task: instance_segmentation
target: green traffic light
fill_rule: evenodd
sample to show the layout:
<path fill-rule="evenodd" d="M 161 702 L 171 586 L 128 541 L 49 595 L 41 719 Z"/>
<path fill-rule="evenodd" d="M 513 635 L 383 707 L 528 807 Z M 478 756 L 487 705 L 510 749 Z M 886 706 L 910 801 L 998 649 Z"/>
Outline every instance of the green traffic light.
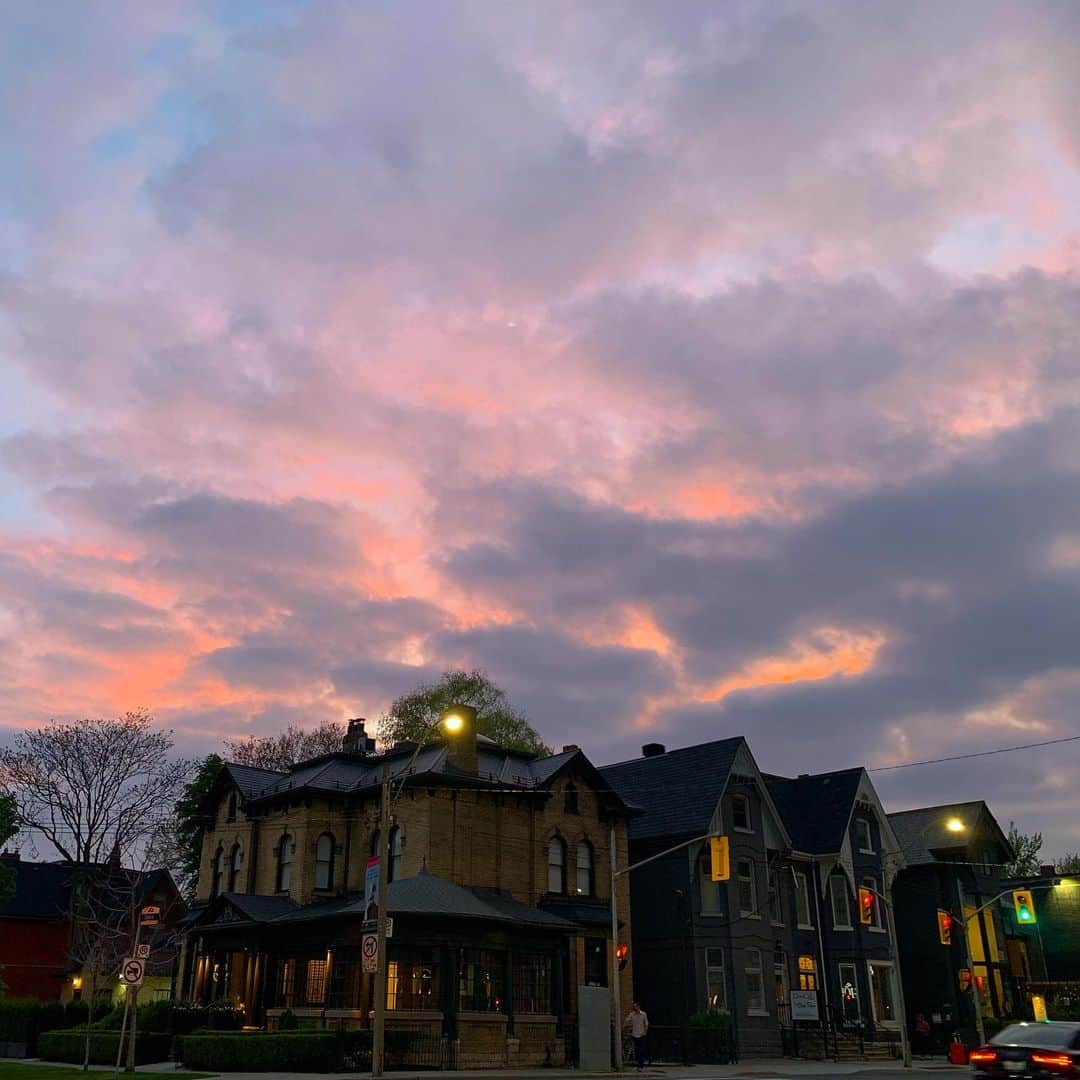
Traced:
<path fill-rule="evenodd" d="M 1026 907 L 1020 907 L 1018 911 L 1018 917 L 1021 922 L 1031 922 L 1033 919 L 1031 911 Z"/>

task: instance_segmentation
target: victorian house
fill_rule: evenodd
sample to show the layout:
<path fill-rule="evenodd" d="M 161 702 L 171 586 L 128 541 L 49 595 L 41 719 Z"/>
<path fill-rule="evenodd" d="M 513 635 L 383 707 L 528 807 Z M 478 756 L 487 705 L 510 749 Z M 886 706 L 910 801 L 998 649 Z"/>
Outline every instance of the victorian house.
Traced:
<path fill-rule="evenodd" d="M 562 1063 L 575 1022 L 578 987 L 609 986 L 618 968 L 610 933 L 611 844 L 621 865 L 627 859 L 627 824 L 634 811 L 575 746 L 540 759 L 505 749 L 474 733 L 420 748 L 404 743 L 378 755 L 359 721 L 352 721 L 342 751 L 298 764 L 285 774 L 227 764 L 206 802 L 208 819 L 199 882 L 199 904 L 188 920 L 179 990 L 190 1001 L 230 1000 L 244 1009 L 249 1024 L 273 1028 L 285 1008 L 309 1025 L 368 1027 L 373 1010 L 374 976 L 365 970 L 360 944 L 372 913 L 365 892 L 365 871 L 379 847 L 379 829 L 389 828 L 388 908 L 394 929 L 387 948 L 387 1031 L 403 1026 L 440 1038 L 457 1049 L 453 1059 L 463 1066 Z M 388 776 L 396 792 L 389 821 L 380 821 L 380 786 Z M 628 895 L 620 902 L 629 941 Z M 629 996 L 631 968 L 622 975 Z"/>

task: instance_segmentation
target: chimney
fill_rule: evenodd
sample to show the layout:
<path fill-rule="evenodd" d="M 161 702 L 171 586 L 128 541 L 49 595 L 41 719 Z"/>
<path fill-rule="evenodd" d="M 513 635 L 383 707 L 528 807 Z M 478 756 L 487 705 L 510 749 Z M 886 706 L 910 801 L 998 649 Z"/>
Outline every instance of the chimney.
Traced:
<path fill-rule="evenodd" d="M 656 743 L 649 743 L 642 746 L 642 756 L 648 758 L 664 755 L 667 749 L 664 744 Z"/>
<path fill-rule="evenodd" d="M 366 718 L 354 718 L 347 721 L 347 730 L 342 740 L 342 749 L 344 753 L 355 754 L 364 754 L 373 753 L 375 749 L 375 739 L 365 734 Z"/>
<path fill-rule="evenodd" d="M 447 764 L 455 769 L 473 776 L 478 772 L 478 760 L 476 730 L 476 709 L 465 705 L 452 705 L 445 714 L 442 726 L 442 733 L 447 743 L 448 749 Z"/>
<path fill-rule="evenodd" d="M 566 753 L 580 749 L 577 744 L 564 744 L 562 748 L 562 753 Z"/>

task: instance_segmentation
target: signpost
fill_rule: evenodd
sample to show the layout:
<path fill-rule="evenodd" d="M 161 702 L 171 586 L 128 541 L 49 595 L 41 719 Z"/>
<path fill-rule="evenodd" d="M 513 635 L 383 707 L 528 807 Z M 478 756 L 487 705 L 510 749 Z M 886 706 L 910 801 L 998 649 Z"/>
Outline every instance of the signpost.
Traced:
<path fill-rule="evenodd" d="M 802 1020 L 819 1021 L 818 995 L 816 991 L 790 990 L 789 995 L 792 1020 Z"/>

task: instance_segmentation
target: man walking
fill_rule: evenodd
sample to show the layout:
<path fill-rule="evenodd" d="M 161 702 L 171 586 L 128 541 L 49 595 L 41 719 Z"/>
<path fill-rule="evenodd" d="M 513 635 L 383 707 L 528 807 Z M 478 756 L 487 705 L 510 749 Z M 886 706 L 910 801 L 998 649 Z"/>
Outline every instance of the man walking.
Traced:
<path fill-rule="evenodd" d="M 627 1017 L 623 1027 L 628 1026 L 634 1043 L 635 1056 L 638 1072 L 644 1068 L 646 1053 L 646 1039 L 648 1028 L 648 1016 L 641 1008 L 639 1003 L 635 1001 L 630 1012 Z"/>

